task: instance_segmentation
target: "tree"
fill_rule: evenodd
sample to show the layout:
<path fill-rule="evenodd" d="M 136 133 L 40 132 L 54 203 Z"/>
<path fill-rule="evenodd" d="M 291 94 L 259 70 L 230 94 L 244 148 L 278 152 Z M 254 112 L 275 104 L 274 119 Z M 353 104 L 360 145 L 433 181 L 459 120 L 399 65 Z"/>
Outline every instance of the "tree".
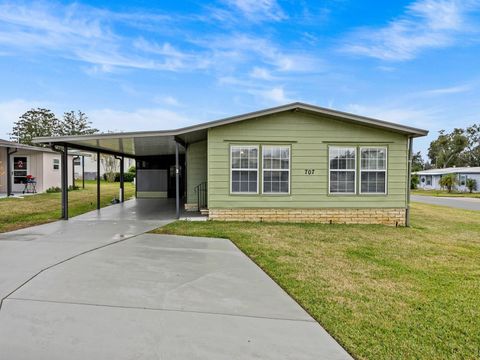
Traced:
<path fill-rule="evenodd" d="M 420 171 L 424 169 L 425 164 L 420 152 L 416 152 L 418 153 L 413 154 L 412 159 L 412 172 L 415 172 Z"/>
<path fill-rule="evenodd" d="M 466 186 L 471 194 L 476 188 L 477 190 L 477 182 L 476 180 L 472 178 L 468 178 L 466 181 Z"/>
<path fill-rule="evenodd" d="M 467 147 L 468 141 L 463 129 L 456 128 L 450 133 L 446 133 L 442 129 L 438 138 L 431 142 L 428 152 L 429 157 L 436 168 L 444 168 L 452 166 L 460 166 L 464 165 L 464 158 L 462 157 L 462 153 L 465 149 Z"/>
<path fill-rule="evenodd" d="M 457 182 L 457 178 L 455 174 L 446 174 L 448 175 L 443 175 L 440 180 L 439 183 L 442 188 L 447 188 L 448 193 L 451 193 L 452 189 L 453 189 Z"/>
<path fill-rule="evenodd" d="M 32 143 L 33 138 L 45 136 L 49 137 L 52 136 L 56 136 L 60 134 L 60 123 L 53 112 L 44 108 L 38 108 L 36 109 L 32 109 L 23 114 L 14 124 L 12 131 L 10 134 L 10 139 L 21 144 L 36 145 Z"/>
<path fill-rule="evenodd" d="M 98 132 L 99 130 L 91 127 L 91 122 L 88 121 L 86 114 L 78 110 L 76 114 L 74 111 L 66 112 L 64 113 L 63 120 L 60 124 L 60 135 L 88 135 L 93 134 Z"/>
<path fill-rule="evenodd" d="M 467 143 L 465 156 L 468 166 L 480 166 L 480 124 L 474 124 L 466 129 L 465 134 L 467 138 Z"/>
<path fill-rule="evenodd" d="M 117 162 L 116 158 L 114 156 L 105 154 L 101 154 L 100 158 L 103 169 L 104 169 L 105 179 L 108 182 L 114 182 L 116 173 L 118 171 Z"/>

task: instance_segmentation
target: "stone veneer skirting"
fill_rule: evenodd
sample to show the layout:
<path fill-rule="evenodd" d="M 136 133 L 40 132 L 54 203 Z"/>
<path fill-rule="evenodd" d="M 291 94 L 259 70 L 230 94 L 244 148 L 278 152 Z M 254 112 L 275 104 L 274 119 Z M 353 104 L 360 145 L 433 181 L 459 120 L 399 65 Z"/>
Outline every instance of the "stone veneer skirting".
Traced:
<path fill-rule="evenodd" d="M 395 226 L 405 226 L 405 222 L 406 208 L 362 208 L 358 209 L 348 208 L 326 208 L 306 209 L 282 208 L 209 208 L 209 219 L 213 220 L 234 221 L 255 221 L 278 222 L 301 222 L 322 223 L 345 224 L 381 224 Z"/>

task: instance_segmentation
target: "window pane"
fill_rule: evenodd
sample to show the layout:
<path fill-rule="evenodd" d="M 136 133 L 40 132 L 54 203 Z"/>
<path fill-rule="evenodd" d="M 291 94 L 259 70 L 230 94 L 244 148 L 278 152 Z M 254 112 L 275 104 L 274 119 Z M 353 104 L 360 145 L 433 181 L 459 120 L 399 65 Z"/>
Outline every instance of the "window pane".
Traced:
<path fill-rule="evenodd" d="M 377 171 L 373 172 L 363 171 L 361 175 L 361 193 L 385 193 L 386 187 L 386 173 L 383 171 Z"/>
<path fill-rule="evenodd" d="M 355 148 L 351 148 L 329 147 L 329 157 L 330 169 L 338 169 L 355 170 Z"/>
<path fill-rule="evenodd" d="M 361 170 L 386 170 L 386 148 L 361 148 Z"/>
<path fill-rule="evenodd" d="M 355 193 L 355 171 L 330 171 L 330 193 Z"/>
<path fill-rule="evenodd" d="M 257 193 L 257 170 L 233 170 L 232 173 L 232 192 L 243 192 L 250 193 L 250 192 Z"/>

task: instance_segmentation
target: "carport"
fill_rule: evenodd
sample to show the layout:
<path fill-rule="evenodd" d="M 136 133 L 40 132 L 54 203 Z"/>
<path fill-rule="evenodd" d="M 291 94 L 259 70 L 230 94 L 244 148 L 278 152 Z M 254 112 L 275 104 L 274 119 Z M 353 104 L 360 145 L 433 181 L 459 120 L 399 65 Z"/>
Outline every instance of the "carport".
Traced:
<path fill-rule="evenodd" d="M 133 158 L 136 162 L 136 192 L 137 198 L 157 198 L 166 197 L 175 198 L 176 218 L 180 218 L 181 203 L 186 181 L 186 170 L 185 153 L 188 143 L 200 141 L 206 139 L 207 134 L 205 129 L 195 130 L 188 132 L 180 130 L 114 133 L 75 136 L 47 137 L 36 138 L 33 142 L 46 144 L 56 151 L 61 152 L 62 164 L 61 168 L 62 190 L 62 219 L 68 219 L 68 177 L 69 165 L 67 159 L 72 150 L 91 152 L 97 155 L 97 174 L 100 174 L 100 154 L 105 154 L 113 156 L 120 161 L 120 201 L 124 203 L 124 158 Z M 100 209 L 100 176 L 97 176 L 97 209 Z"/>

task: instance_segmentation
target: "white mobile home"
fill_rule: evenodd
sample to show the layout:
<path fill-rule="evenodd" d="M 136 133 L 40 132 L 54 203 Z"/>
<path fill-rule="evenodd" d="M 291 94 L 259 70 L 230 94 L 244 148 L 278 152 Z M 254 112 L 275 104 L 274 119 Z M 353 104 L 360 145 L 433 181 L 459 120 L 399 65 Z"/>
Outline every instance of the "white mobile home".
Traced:
<path fill-rule="evenodd" d="M 0 194 L 17 194 L 39 192 L 43 192 L 52 187 L 60 187 L 61 183 L 61 154 L 45 147 L 31 146 L 21 144 L 0 139 Z M 69 185 L 72 185 L 72 174 L 69 173 Z M 68 161 L 72 161 L 71 155 Z"/>
<path fill-rule="evenodd" d="M 461 191 L 468 191 L 468 188 L 466 186 L 467 179 L 471 178 L 476 180 L 477 184 L 477 188 L 475 191 L 480 191 L 480 167 L 453 167 L 451 168 L 433 169 L 421 171 L 414 173 L 419 176 L 419 183 L 418 188 L 426 190 L 441 190 L 440 181 L 443 175 L 451 174 L 455 174 L 457 178 L 457 183 L 454 190 Z"/>

